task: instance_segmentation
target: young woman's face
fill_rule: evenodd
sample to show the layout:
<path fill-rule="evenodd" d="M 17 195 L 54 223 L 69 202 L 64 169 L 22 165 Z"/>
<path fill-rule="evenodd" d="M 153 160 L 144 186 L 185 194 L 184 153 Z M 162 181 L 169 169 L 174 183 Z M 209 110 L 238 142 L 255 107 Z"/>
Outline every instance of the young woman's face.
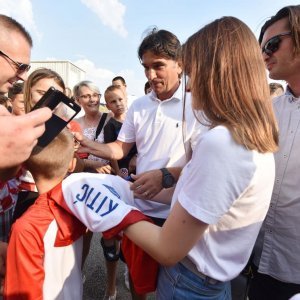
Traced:
<path fill-rule="evenodd" d="M 64 92 L 63 88 L 57 84 L 55 80 L 52 78 L 42 78 L 44 79 L 40 79 L 36 84 L 32 86 L 31 91 L 31 103 L 32 107 L 36 104 L 51 86 L 58 90 L 62 92 Z"/>

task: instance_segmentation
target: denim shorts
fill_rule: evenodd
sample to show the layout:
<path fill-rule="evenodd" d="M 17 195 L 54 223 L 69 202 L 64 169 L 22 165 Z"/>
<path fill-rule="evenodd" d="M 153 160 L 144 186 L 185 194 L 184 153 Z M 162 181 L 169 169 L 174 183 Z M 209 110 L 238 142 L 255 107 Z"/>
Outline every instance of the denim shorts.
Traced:
<path fill-rule="evenodd" d="M 192 300 L 231 300 L 231 295 L 230 282 L 219 282 L 215 284 L 209 284 L 206 280 L 201 278 L 188 269 L 180 263 L 178 263 L 172 267 L 160 267 L 157 286 L 156 297 L 157 300 L 185 300 L 183 299 Z"/>

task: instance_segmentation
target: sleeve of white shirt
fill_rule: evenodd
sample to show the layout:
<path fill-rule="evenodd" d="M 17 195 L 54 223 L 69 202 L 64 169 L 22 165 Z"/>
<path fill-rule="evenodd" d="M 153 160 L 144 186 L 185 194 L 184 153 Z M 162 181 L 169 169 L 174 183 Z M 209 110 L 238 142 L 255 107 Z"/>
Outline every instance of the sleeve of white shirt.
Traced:
<path fill-rule="evenodd" d="M 134 102 L 130 107 L 126 114 L 126 117 L 120 131 L 117 139 L 123 142 L 129 143 L 133 143 L 136 142 L 136 138 L 134 122 L 134 106 L 135 108 Z"/>
<path fill-rule="evenodd" d="M 218 222 L 219 218 L 227 212 L 234 202 L 245 190 L 248 186 L 252 178 L 256 168 L 253 160 L 253 153 L 235 142 L 230 133 L 225 127 L 220 126 L 210 130 L 199 138 L 190 163 L 186 166 L 178 184 L 182 187 L 178 193 L 178 200 L 183 207 L 194 217 L 208 224 L 214 224 Z"/>
<path fill-rule="evenodd" d="M 191 148 L 194 152 L 194 150 L 197 144 L 198 140 L 203 132 L 207 130 L 207 128 L 197 121 L 195 123 L 194 130 L 193 130 L 190 143 L 191 143 Z"/>
<path fill-rule="evenodd" d="M 137 209 L 129 204 L 133 204 L 134 198 L 128 182 L 118 176 L 104 174 L 82 173 L 78 173 L 69 175 L 62 183 L 62 189 L 65 203 L 72 213 L 90 230 L 94 232 L 103 232 L 118 225 L 129 212 L 135 209 Z"/>

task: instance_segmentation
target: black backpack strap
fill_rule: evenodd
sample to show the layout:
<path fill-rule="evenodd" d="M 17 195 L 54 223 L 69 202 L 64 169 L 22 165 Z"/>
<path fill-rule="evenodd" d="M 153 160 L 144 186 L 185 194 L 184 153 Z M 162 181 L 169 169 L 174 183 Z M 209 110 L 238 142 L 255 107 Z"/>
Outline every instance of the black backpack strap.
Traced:
<path fill-rule="evenodd" d="M 94 139 L 95 141 L 102 130 L 103 127 L 107 117 L 108 113 L 102 113 L 102 115 L 96 130 L 95 137 Z"/>

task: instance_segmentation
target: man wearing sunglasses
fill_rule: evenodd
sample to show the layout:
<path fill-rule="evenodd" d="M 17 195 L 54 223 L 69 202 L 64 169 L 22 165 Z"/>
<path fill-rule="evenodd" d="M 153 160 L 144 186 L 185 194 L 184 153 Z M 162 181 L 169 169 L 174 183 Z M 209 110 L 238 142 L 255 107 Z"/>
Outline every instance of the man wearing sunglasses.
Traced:
<path fill-rule="evenodd" d="M 274 110 L 278 121 L 280 137 L 280 150 L 275 154 L 276 170 L 276 177 L 270 207 L 254 248 L 254 277 L 250 286 L 249 299 L 254 300 L 268 299 L 277 300 L 285 300 L 300 292 L 300 160 L 299 156 L 300 152 L 300 5 L 285 7 L 263 25 L 259 39 L 262 48 L 262 52 L 270 78 L 277 80 L 285 80 L 288 85 L 286 92 L 281 96 L 274 98 Z"/>
<path fill-rule="evenodd" d="M 47 107 L 22 116 L 14 116 L 10 114 L 4 106 L 0 105 L 0 135 L 1 139 L 0 150 L 0 181 L 13 176 L 18 169 L 20 164 L 28 158 L 33 148 L 37 142 L 37 138 L 44 132 L 45 128 L 44 123 L 51 117 L 51 112 Z M 20 80 L 22 81 L 26 80 L 29 68 L 30 54 L 32 45 L 32 41 L 30 36 L 23 26 L 11 18 L 4 15 L 0 15 L 0 94 L 6 94 L 15 82 Z M 0 277 L 4 276 L 5 271 L 6 243 L 0 241 Z"/>
<path fill-rule="evenodd" d="M 51 114 L 50 110 L 46 108 L 40 110 L 23 116 L 13 116 L 0 104 L 0 134 L 1 138 L 0 151 L 0 179 L 4 179 L 5 175 L 8 173 L 7 168 L 15 167 L 27 159 L 37 141 L 37 139 L 45 130 L 44 125 L 45 121 L 50 118 Z M 0 15 L 0 94 L 7 93 L 16 81 L 24 81 L 27 77 L 27 71 L 29 70 L 30 54 L 32 45 L 32 41 L 30 36 L 23 26 L 11 18 L 4 15 Z"/>

